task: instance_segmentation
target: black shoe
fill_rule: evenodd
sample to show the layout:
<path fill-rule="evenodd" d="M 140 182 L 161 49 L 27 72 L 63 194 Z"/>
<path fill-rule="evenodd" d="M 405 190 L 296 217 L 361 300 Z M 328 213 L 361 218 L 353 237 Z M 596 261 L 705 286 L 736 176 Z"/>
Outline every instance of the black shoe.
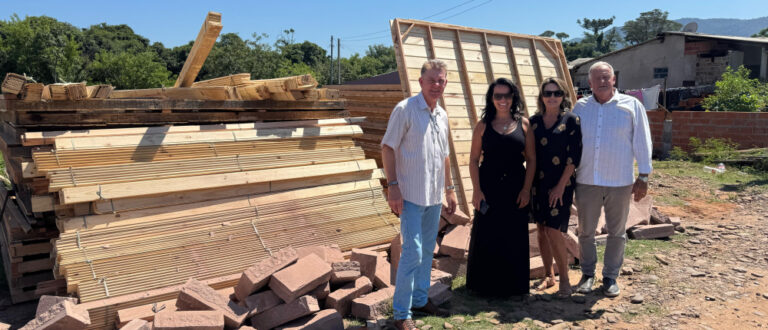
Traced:
<path fill-rule="evenodd" d="M 606 297 L 617 297 L 620 293 L 620 289 L 615 279 L 607 278 L 603 278 L 603 284 L 602 288 L 603 292 Z"/>
<path fill-rule="evenodd" d="M 594 285 L 595 280 L 594 276 L 592 276 L 582 275 L 582 276 L 577 286 L 577 292 L 580 293 L 584 294 L 588 294 L 592 292 L 592 288 Z"/>

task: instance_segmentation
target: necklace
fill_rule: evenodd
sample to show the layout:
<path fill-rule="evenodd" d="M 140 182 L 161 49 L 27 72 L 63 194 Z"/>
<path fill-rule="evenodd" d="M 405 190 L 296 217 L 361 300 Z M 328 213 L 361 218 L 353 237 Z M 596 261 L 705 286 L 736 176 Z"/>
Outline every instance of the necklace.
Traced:
<path fill-rule="evenodd" d="M 509 122 L 503 125 L 503 132 L 507 132 L 512 126 L 515 122 L 514 118 L 513 120 L 512 118 Z"/>

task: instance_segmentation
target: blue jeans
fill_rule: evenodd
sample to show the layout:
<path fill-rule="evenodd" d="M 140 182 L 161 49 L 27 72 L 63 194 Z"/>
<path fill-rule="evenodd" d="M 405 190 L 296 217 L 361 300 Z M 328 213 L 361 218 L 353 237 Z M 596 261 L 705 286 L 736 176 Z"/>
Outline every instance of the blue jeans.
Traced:
<path fill-rule="evenodd" d="M 403 210 L 400 216 L 401 226 L 401 234 L 403 242 L 401 256 L 397 270 L 395 291 L 393 299 L 394 319 L 406 319 L 412 317 L 411 306 L 422 307 L 428 302 L 428 292 L 430 285 L 433 254 L 438 230 L 442 204 L 423 206 L 404 201 Z"/>

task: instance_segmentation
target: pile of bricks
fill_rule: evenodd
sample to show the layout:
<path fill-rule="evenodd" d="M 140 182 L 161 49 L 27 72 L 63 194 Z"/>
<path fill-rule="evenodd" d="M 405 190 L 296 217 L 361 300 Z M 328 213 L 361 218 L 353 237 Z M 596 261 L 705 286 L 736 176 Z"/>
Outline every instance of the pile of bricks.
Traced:
<path fill-rule="evenodd" d="M 675 234 L 676 231 L 680 232 L 684 231 L 679 217 L 669 217 L 663 214 L 654 206 L 652 197 L 648 196 L 637 202 L 632 200 L 630 204 L 630 209 L 625 228 L 629 238 L 634 239 L 649 239 L 666 238 Z M 605 222 L 605 214 L 602 213 L 595 233 L 598 244 L 604 244 L 607 238 L 607 228 Z M 572 211 L 571 220 L 572 223 L 577 223 L 577 211 L 574 207 Z"/>

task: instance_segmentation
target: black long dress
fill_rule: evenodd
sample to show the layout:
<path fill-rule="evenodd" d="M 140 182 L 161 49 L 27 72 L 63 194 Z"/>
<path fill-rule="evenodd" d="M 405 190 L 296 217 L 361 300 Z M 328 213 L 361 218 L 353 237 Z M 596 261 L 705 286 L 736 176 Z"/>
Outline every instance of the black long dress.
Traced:
<path fill-rule="evenodd" d="M 489 206 L 487 213 L 483 215 L 477 212 L 472 227 L 467 269 L 466 285 L 468 289 L 479 295 L 493 297 L 508 297 L 512 295 L 523 295 L 529 293 L 529 253 L 528 228 L 529 210 L 527 206 L 521 209 L 516 202 L 525 178 L 524 156 L 525 144 L 525 135 L 521 124 L 512 132 L 506 135 L 500 134 L 487 124 L 482 139 L 483 159 L 479 169 L 480 187 Z"/>
<path fill-rule="evenodd" d="M 573 201 L 575 185 L 575 172 L 570 178 L 564 190 L 562 198 L 563 204 L 558 204 L 554 207 L 549 206 L 549 191 L 558 184 L 567 165 L 572 164 L 577 168 L 581 159 L 582 147 L 582 137 L 580 129 L 579 117 L 571 112 L 566 112 L 560 115 L 552 127 L 546 128 L 541 115 L 535 115 L 530 118 L 530 123 L 535 136 L 537 165 L 536 174 L 532 191 L 532 214 L 537 223 L 566 232 L 568 228 L 571 206 Z"/>

